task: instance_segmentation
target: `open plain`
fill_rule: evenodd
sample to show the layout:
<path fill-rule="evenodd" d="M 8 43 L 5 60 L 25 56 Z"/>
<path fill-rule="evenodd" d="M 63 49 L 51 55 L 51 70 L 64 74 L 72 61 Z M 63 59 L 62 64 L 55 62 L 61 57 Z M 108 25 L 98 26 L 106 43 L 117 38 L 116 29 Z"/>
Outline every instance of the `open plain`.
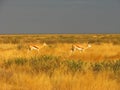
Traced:
<path fill-rule="evenodd" d="M 20 35 L 0 35 L 0 90 L 120 90 L 120 34 L 34 34 L 26 35 L 22 34 Z M 91 46 L 90 48 L 86 48 L 89 43 Z M 79 48 L 72 47 L 72 45 L 77 45 L 75 46 Z M 79 51 L 82 49 L 84 51 Z"/>

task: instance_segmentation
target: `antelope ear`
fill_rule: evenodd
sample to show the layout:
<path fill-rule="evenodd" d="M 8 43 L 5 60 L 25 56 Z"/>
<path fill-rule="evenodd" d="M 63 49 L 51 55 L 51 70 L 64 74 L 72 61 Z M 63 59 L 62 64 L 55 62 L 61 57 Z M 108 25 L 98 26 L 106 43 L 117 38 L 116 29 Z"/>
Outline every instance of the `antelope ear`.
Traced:
<path fill-rule="evenodd" d="M 47 46 L 47 45 L 44 41 L 43 45 Z"/>

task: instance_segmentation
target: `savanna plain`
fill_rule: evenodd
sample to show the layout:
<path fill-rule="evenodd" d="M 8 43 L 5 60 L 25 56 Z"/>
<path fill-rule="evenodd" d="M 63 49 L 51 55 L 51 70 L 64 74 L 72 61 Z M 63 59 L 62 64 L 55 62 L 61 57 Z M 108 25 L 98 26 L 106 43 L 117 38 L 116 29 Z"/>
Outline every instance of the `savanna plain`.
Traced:
<path fill-rule="evenodd" d="M 20 34 L 18 35 L 0 35 L 0 90 L 120 90 L 120 34 Z M 73 52 L 71 52 L 73 48 L 72 49 L 72 45 L 79 44 L 83 46 L 87 47 L 87 43 L 91 45 L 91 47 L 86 49 L 83 51 L 77 50 Z M 38 52 L 35 46 L 32 50 L 29 45 L 37 46 L 40 48 Z M 43 47 L 43 43 L 47 43 L 45 47 Z"/>

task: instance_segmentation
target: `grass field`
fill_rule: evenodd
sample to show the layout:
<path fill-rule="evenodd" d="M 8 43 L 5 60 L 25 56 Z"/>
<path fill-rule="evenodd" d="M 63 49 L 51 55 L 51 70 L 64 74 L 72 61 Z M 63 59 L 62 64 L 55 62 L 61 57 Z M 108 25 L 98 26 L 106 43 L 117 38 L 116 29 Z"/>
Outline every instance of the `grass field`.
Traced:
<path fill-rule="evenodd" d="M 0 35 L 0 90 L 120 90 L 120 34 L 33 34 L 31 35 Z M 90 43 L 92 47 L 87 49 L 83 52 L 77 51 L 73 53 L 71 53 L 71 48 L 72 44 L 80 43 L 81 45 L 85 45 L 89 42 Z M 34 44 L 40 46 L 45 42 L 48 46 L 41 48 L 39 52 L 35 50 L 29 50 L 29 46 L 30 44 Z"/>

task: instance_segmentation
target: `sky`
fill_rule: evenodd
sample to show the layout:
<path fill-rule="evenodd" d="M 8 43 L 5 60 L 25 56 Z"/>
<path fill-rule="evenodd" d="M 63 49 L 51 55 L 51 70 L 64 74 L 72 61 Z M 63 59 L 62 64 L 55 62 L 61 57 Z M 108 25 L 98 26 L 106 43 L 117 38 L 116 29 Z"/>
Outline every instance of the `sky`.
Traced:
<path fill-rule="evenodd" d="M 23 33 L 27 34 L 34 33 L 120 33 L 120 0 L 0 0 L 0 34 L 18 34 Z"/>

